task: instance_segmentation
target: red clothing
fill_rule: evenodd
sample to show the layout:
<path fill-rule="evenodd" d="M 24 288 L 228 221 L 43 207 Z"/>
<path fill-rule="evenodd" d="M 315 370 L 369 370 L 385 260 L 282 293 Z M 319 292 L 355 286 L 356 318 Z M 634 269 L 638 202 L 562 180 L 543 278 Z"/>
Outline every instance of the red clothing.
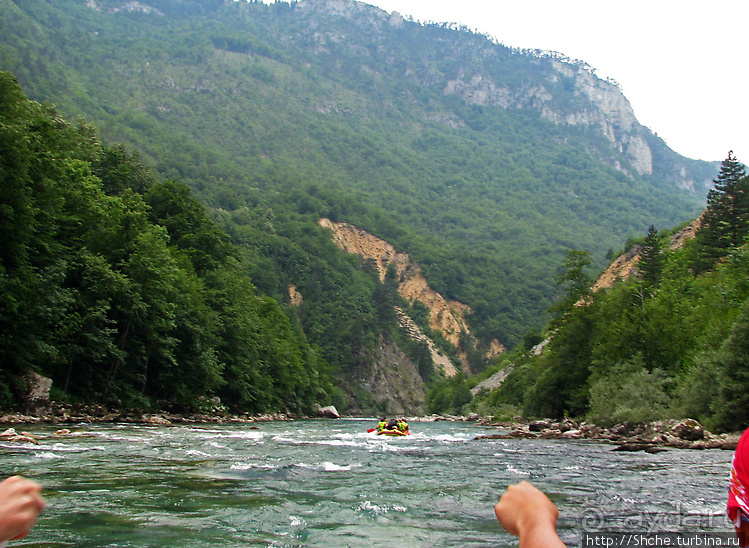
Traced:
<path fill-rule="evenodd" d="M 739 509 L 744 517 L 749 517 L 749 428 L 742 435 L 738 443 L 733 459 L 730 478 L 727 512 L 729 517 L 735 524 L 739 523 Z"/>

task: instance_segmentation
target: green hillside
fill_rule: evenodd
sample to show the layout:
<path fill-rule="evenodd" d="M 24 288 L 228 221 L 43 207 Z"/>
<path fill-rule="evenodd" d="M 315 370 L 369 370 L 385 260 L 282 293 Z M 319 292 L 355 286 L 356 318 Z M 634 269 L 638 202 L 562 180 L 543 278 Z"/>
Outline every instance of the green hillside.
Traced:
<path fill-rule="evenodd" d="M 659 232 L 652 226 L 646 237 L 632 243 L 639 258 L 638 267 L 633 275 L 593 294 L 587 252 L 570 252 L 565 259 L 565 272 L 559 279 L 567 292 L 546 332 L 547 341 L 542 352 L 528 352 L 542 338 L 538 337 L 483 373 L 485 377 L 502 369 L 508 374 L 502 385 L 477 391 L 473 402 L 468 388 L 476 385 L 479 379 L 449 381 L 433 388 L 429 404 L 437 411 L 472 409 L 487 414 L 534 417 L 587 417 L 599 425 L 632 424 L 664 419 L 692 417 L 716 430 L 728 432 L 741 431 L 749 425 L 749 411 L 745 401 L 749 382 L 747 354 L 749 303 L 749 178 L 745 166 L 731 154 L 722 164 L 695 238 L 686 239 L 683 246 L 671 246 L 674 231 Z M 467 393 L 468 397 L 461 399 L 455 396 Z"/>
<path fill-rule="evenodd" d="M 590 100 L 576 91 L 576 78 L 561 76 L 552 59 L 514 51 L 466 30 L 395 20 L 377 9 L 349 1 L 339 14 L 323 0 L 267 5 L 258 2 L 152 0 L 128 10 L 122 1 L 0 0 L 0 69 L 13 73 L 31 99 L 52 103 L 71 120 L 80 115 L 99 129 L 103 141 L 132 149 L 163 178 L 177 178 L 191 187 L 210 215 L 243 249 L 246 268 L 259 291 L 284 303 L 289 283 L 297 284 L 306 301 L 299 320 L 305 334 L 334 366 L 357 360 L 355 349 L 371 346 L 373 320 L 376 306 L 355 288 L 350 271 L 356 262 L 333 251 L 315 220 L 322 216 L 350 222 L 382 237 L 419 262 L 433 288 L 472 307 L 471 328 L 483 343 L 495 338 L 511 347 L 530 329 L 542 327 L 558 290 L 553 279 L 567 249 L 590 249 L 595 268 L 603 267 L 608 250 L 620 250 L 628 236 L 644 234 L 649 225 L 675 226 L 700 212 L 715 166 L 679 157 L 643 127 L 643 140 L 652 150 L 653 172 L 640 174 L 623 148 L 606 138 L 596 125 L 570 125 L 545 118 L 535 90 L 542 86 L 549 96 L 543 106 L 563 115 L 591 111 Z M 466 91 L 446 93 L 483 75 L 513 94 L 511 104 L 480 103 Z M 674 183 L 674 173 L 684 171 L 696 184 L 692 190 Z"/>

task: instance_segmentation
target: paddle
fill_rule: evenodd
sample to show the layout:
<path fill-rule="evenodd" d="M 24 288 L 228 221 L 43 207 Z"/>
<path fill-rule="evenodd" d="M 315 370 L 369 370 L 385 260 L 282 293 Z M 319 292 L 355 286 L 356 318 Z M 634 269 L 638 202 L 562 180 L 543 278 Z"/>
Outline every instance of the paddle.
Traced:
<path fill-rule="evenodd" d="M 373 429 L 368 429 L 367 432 L 368 433 L 374 432 L 376 429 L 377 428 L 371 428 Z"/>

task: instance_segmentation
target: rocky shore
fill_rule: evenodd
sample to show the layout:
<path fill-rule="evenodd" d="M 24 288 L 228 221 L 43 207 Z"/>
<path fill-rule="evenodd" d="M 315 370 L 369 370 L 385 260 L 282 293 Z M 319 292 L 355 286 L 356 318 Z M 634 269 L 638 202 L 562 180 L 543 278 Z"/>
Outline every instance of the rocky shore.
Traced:
<path fill-rule="evenodd" d="M 51 403 L 30 413 L 14 412 L 0 415 L 0 425 L 48 424 L 53 425 L 65 425 L 85 423 L 119 423 L 161 425 L 195 424 L 208 423 L 252 423 L 256 422 L 292 420 L 297 417 L 282 413 L 270 413 L 254 415 L 244 414 L 239 415 L 226 413 L 220 410 L 210 410 L 204 413 L 192 413 L 184 414 L 162 411 L 153 413 L 137 409 L 113 409 L 100 405 L 67 404 Z"/>
<path fill-rule="evenodd" d="M 716 434 L 708 431 L 698 421 L 691 419 L 658 421 L 645 424 L 629 425 L 619 424 L 607 429 L 593 424 L 566 419 L 558 422 L 547 420 L 543 420 L 526 423 L 497 423 L 487 420 L 481 422 L 490 429 L 498 429 L 502 431 L 478 436 L 474 439 L 545 439 L 592 440 L 611 443 L 616 451 L 644 451 L 650 453 L 656 453 L 672 448 L 705 450 L 710 449 L 734 450 L 742 433 Z"/>

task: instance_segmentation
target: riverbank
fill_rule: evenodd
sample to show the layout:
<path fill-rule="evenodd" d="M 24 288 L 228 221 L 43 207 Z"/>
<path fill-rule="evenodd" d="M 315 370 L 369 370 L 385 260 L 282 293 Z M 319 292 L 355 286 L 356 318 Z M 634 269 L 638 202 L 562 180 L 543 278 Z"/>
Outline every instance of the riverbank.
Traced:
<path fill-rule="evenodd" d="M 477 436 L 475 440 L 490 439 L 547 439 L 600 441 L 612 444 L 617 451 L 641 451 L 655 453 L 672 448 L 704 450 L 710 449 L 735 450 L 741 432 L 716 434 L 707 430 L 695 419 L 668 420 L 632 425 L 619 424 L 606 428 L 583 421 L 568 419 L 561 421 L 546 420 L 526 421 L 497 421 L 474 414 L 466 416 L 434 415 L 408 418 L 408 422 L 475 422 L 487 428 L 487 433 Z M 300 420 L 328 416 L 323 413 L 311 416 L 281 413 L 247 414 L 230 414 L 222 412 L 191 413 L 185 414 L 163 411 L 151 412 L 135 409 L 113 409 L 100 405 L 50 403 L 47 407 L 38 409 L 33 415 L 16 412 L 0 414 L 0 425 L 8 426 L 37 424 L 66 425 L 101 423 L 117 423 L 174 426 L 188 424 L 233 424 Z"/>
<path fill-rule="evenodd" d="M 583 421 L 567 419 L 563 421 L 540 420 L 522 423 L 481 421 L 489 429 L 498 429 L 502 432 L 484 434 L 475 439 L 545 439 L 590 440 L 612 443 L 617 451 L 644 451 L 650 453 L 656 453 L 672 448 L 701 450 L 710 449 L 735 450 L 742 432 L 716 434 L 707 430 L 695 419 L 673 419 L 641 424 L 618 424 L 609 428 L 605 428 Z"/>
<path fill-rule="evenodd" d="M 302 418 L 283 413 L 243 414 L 231 414 L 213 411 L 202 413 L 176 413 L 164 411 L 152 412 L 136 409 L 114 409 L 102 405 L 50 403 L 47 407 L 37 409 L 34 413 L 11 412 L 0 414 L 0 425 L 48 424 L 53 425 L 65 425 L 85 423 L 118 423 L 160 425 L 168 425 L 214 423 L 247 423 L 292 420 L 296 418 Z"/>

